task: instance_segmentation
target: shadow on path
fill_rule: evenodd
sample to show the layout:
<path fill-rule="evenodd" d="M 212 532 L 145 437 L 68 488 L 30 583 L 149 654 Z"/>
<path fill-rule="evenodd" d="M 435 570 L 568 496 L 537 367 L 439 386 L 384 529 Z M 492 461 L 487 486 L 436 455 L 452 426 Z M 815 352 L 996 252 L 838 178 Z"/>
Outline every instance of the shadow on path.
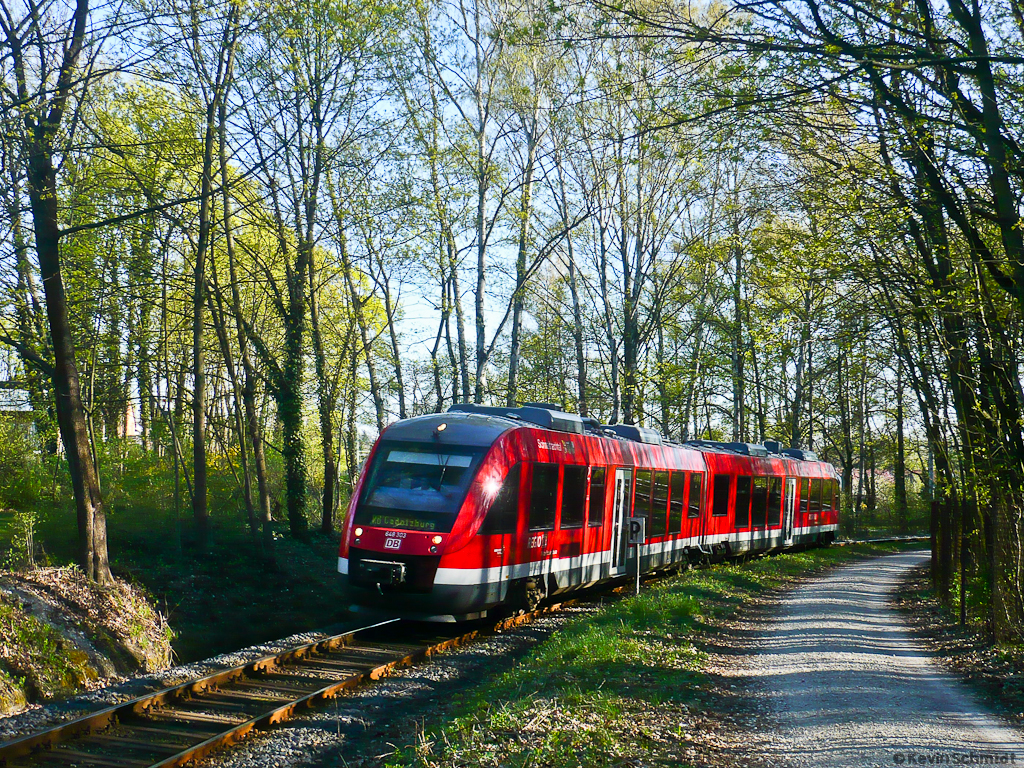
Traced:
<path fill-rule="evenodd" d="M 986 711 L 966 688 L 933 661 L 930 652 L 913 639 L 887 600 L 905 573 L 927 559 L 927 552 L 900 553 L 846 566 L 800 586 L 784 597 L 773 617 L 756 610 L 715 648 L 723 674 L 742 681 L 760 714 L 759 733 L 746 747 L 759 753 L 760 762 L 770 765 L 825 766 L 971 765 L 1024 763 L 1024 744 L 1019 735 Z"/>

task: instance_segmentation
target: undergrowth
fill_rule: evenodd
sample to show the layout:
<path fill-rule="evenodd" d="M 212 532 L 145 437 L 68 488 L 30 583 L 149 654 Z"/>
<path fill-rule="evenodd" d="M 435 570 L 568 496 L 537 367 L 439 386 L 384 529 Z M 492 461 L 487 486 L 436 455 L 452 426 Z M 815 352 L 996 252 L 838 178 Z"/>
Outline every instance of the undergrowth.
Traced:
<path fill-rule="evenodd" d="M 13 688 L 19 692 L 8 695 L 16 702 L 23 704 L 25 700 L 50 700 L 75 693 L 99 677 L 87 655 L 64 637 L 54 628 L 6 601 L 0 601 L 0 656 L 6 669 L 4 685 L 0 688 Z"/>

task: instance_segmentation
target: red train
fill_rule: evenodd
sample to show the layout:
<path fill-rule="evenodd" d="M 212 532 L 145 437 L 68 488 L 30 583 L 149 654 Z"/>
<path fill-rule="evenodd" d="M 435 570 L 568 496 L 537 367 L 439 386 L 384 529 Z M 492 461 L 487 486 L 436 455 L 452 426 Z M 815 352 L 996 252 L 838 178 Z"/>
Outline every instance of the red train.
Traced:
<path fill-rule="evenodd" d="M 628 517 L 646 517 L 646 540 L 639 548 L 641 572 L 665 569 L 691 561 L 832 542 L 838 527 L 838 475 L 832 465 L 818 461 L 811 452 L 752 444 L 694 441 L 683 445 L 669 443 L 653 430 L 624 425 L 608 426 L 540 404 L 514 408 L 456 405 L 447 412 L 399 421 L 385 430 L 374 445 L 352 499 L 339 551 L 339 573 L 346 575 L 357 607 L 383 609 L 421 620 L 456 621 L 482 617 L 497 607 L 530 608 L 550 595 L 630 575 L 635 567 L 636 547 L 628 545 Z"/>

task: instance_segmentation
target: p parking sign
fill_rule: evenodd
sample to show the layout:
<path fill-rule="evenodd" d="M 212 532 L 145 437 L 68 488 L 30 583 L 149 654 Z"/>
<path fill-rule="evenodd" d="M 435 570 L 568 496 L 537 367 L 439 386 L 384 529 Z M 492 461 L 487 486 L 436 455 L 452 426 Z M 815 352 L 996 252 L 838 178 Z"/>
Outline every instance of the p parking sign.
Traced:
<path fill-rule="evenodd" d="M 629 518 L 629 544 L 642 544 L 646 539 L 646 518 Z"/>

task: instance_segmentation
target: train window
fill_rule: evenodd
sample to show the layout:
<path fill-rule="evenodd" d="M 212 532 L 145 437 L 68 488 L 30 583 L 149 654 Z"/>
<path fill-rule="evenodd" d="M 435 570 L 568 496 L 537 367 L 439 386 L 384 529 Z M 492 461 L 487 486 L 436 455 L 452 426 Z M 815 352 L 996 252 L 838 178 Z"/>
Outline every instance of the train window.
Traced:
<path fill-rule="evenodd" d="M 833 511 L 837 510 L 839 506 L 839 498 L 838 500 L 839 492 L 838 481 L 833 479 L 830 483 L 830 509 Z"/>
<path fill-rule="evenodd" d="M 735 528 L 745 528 L 750 526 L 751 484 L 752 478 L 748 476 L 737 477 L 735 511 Z"/>
<path fill-rule="evenodd" d="M 482 455 L 480 451 L 445 446 L 442 454 L 437 444 L 381 442 L 368 469 L 367 479 L 355 512 L 355 522 L 364 525 L 437 532 L 450 531 L 463 502 Z"/>
<path fill-rule="evenodd" d="M 588 519 L 588 526 L 597 527 L 603 524 L 605 509 L 607 468 L 602 467 L 591 469 L 591 474 Z"/>
<path fill-rule="evenodd" d="M 800 498 L 799 502 L 802 508 L 803 514 L 807 514 L 809 510 L 810 491 L 809 490 L 809 480 L 805 478 L 800 481 Z"/>
<path fill-rule="evenodd" d="M 534 463 L 533 468 L 531 487 L 529 518 L 529 526 L 531 530 L 544 529 L 553 529 L 555 524 L 559 469 L 559 465 L 555 464 Z"/>
<path fill-rule="evenodd" d="M 713 499 L 712 516 L 724 516 L 728 515 L 730 489 L 732 481 L 732 476 L 723 474 L 715 474 L 713 484 Z"/>
<path fill-rule="evenodd" d="M 575 528 L 583 525 L 586 496 L 586 490 L 588 467 L 567 465 L 563 469 L 563 483 L 560 528 Z"/>
<path fill-rule="evenodd" d="M 766 525 L 768 494 L 768 478 L 764 477 L 755 477 L 753 481 L 751 512 L 751 523 L 753 528 L 762 528 Z"/>
<path fill-rule="evenodd" d="M 769 477 L 768 504 L 768 519 L 767 523 L 769 527 L 777 526 L 781 525 L 782 513 L 782 486 L 783 480 L 779 477 Z"/>
<path fill-rule="evenodd" d="M 654 472 L 653 481 L 651 515 L 649 529 L 649 536 L 664 536 L 666 529 L 666 518 L 668 510 L 669 492 L 669 473 L 665 471 Z"/>
<path fill-rule="evenodd" d="M 509 471 L 487 513 L 479 532 L 483 535 L 514 533 L 517 529 L 518 517 L 518 508 L 521 465 L 516 463 Z"/>
<path fill-rule="evenodd" d="M 822 481 L 819 479 L 815 479 L 811 481 L 809 500 L 809 512 L 812 514 L 818 514 L 821 510 L 821 501 Z"/>
<path fill-rule="evenodd" d="M 685 482 L 686 476 L 685 472 L 673 471 L 670 477 L 670 501 L 669 512 L 668 533 L 672 534 L 681 533 L 685 506 Z"/>
<path fill-rule="evenodd" d="M 634 507 L 632 516 L 639 517 L 649 517 L 650 512 L 651 494 L 653 474 L 650 470 L 638 470 L 636 473 Z M 648 535 L 650 535 L 650 526 L 648 523 Z"/>
<path fill-rule="evenodd" d="M 688 495 L 688 518 L 699 518 L 701 511 L 702 473 L 692 473 L 690 476 L 690 485 Z"/>

